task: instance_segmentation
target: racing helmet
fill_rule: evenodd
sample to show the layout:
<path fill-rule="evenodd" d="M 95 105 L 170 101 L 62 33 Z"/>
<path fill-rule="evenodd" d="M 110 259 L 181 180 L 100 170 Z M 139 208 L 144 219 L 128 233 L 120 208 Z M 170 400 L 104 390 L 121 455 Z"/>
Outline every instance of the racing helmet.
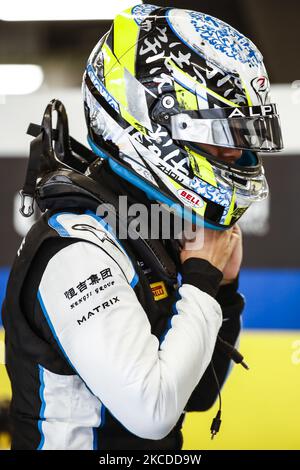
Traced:
<path fill-rule="evenodd" d="M 90 55 L 83 79 L 83 92 L 89 144 L 96 154 L 107 159 L 113 171 L 146 193 L 148 197 L 180 212 L 187 207 L 194 223 L 221 230 L 232 227 L 253 202 L 265 199 L 269 194 L 260 153 L 279 152 L 283 147 L 279 115 L 276 106 L 270 99 L 270 84 L 261 53 L 251 41 L 228 24 L 207 14 L 183 9 L 160 7 L 148 4 L 141 4 L 128 9 L 116 16 L 111 28 L 100 40 Z M 235 162 L 224 161 L 210 152 L 211 146 L 242 150 L 241 157 Z M 117 158 L 104 151 L 107 143 L 113 143 L 118 149 Z"/>

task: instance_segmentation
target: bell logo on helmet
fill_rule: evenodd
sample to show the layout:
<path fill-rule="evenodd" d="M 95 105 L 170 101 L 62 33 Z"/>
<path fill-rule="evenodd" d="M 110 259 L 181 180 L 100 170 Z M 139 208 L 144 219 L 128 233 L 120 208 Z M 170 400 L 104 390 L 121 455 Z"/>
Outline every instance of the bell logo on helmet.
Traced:
<path fill-rule="evenodd" d="M 177 190 L 177 194 L 179 198 L 185 205 L 196 208 L 202 208 L 204 205 L 204 201 L 197 195 L 191 191 L 183 189 Z"/>

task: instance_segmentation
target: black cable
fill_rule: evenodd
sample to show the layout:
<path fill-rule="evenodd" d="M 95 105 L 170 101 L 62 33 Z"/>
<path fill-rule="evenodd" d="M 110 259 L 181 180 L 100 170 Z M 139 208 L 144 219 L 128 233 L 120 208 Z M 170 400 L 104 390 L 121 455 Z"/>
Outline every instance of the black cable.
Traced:
<path fill-rule="evenodd" d="M 246 370 L 250 370 L 249 369 L 248 365 L 244 362 L 244 358 L 234 346 L 229 343 L 218 336 L 217 339 L 217 344 L 218 348 L 237 364 L 241 364 Z M 212 422 L 210 430 L 211 432 L 211 438 L 212 440 L 219 431 L 221 424 L 221 414 L 222 408 L 221 389 L 219 380 L 214 367 L 213 361 L 210 362 L 211 366 L 214 377 L 217 387 L 218 391 L 219 403 L 219 408 L 217 413 L 215 417 Z"/>
<path fill-rule="evenodd" d="M 218 377 L 217 376 L 214 366 L 213 361 L 210 362 L 215 381 L 217 386 L 218 392 L 219 404 L 219 408 L 217 413 L 212 422 L 210 430 L 211 432 L 211 438 L 212 440 L 219 431 L 221 424 L 221 416 L 222 406 L 221 389 Z"/>
<path fill-rule="evenodd" d="M 225 353 L 228 357 L 234 361 L 235 363 L 240 364 L 247 370 L 249 370 L 249 366 L 244 362 L 244 358 L 240 352 L 232 345 L 226 341 L 224 340 L 218 335 L 217 340 L 217 345 L 221 351 Z"/>

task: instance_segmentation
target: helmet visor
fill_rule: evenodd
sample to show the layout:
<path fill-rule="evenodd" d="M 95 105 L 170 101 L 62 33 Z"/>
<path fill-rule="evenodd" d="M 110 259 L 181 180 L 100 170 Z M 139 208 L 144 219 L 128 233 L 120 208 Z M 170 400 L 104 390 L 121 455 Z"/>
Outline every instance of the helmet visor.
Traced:
<path fill-rule="evenodd" d="M 279 114 L 274 114 L 267 116 L 240 117 L 215 119 L 195 118 L 187 113 L 182 113 L 171 116 L 171 130 L 173 139 L 188 142 L 192 142 L 203 143 L 218 146 L 248 150 L 259 152 L 275 152 L 283 149 L 283 145 Z"/>

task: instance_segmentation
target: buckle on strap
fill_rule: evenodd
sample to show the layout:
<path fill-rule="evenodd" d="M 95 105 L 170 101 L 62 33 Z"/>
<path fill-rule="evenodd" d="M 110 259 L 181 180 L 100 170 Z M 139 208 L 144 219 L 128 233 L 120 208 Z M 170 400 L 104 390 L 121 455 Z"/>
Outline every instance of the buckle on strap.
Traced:
<path fill-rule="evenodd" d="M 31 194 L 27 194 L 22 190 L 19 191 L 19 192 L 21 199 L 21 205 L 19 210 L 22 215 L 23 216 L 27 218 L 31 217 L 33 215 L 34 211 L 34 198 Z"/>

